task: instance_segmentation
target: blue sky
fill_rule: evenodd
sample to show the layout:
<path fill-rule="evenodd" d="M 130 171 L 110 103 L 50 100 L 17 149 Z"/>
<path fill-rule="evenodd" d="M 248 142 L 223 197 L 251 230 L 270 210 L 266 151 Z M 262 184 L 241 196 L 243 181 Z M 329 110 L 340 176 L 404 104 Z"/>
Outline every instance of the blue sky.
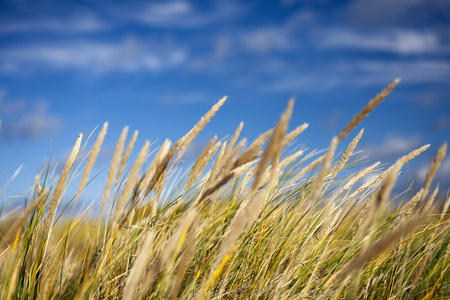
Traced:
<path fill-rule="evenodd" d="M 0 1 L 0 115 L 2 122 L 0 137 L 0 186 L 4 195 L 15 195 L 33 184 L 34 178 L 52 151 L 52 162 L 64 161 L 79 132 L 87 135 L 97 126 L 108 120 L 110 125 L 99 161 L 98 170 L 107 165 L 121 129 L 128 124 L 131 130 L 139 129 L 138 148 L 147 139 L 154 143 L 153 150 L 166 138 L 175 141 L 188 131 L 209 108 L 223 96 L 229 97 L 225 105 L 195 142 L 191 153 L 204 145 L 216 133 L 221 139 L 234 131 L 240 121 L 244 121 L 243 136 L 252 139 L 275 124 L 291 95 L 297 98 L 290 128 L 309 122 L 309 128 L 298 141 L 308 149 L 323 149 L 361 107 L 395 78 L 400 77 L 402 82 L 386 101 L 363 122 L 365 133 L 359 148 L 373 160 L 390 163 L 403 154 L 426 143 L 433 146 L 406 170 L 405 180 L 415 179 L 420 184 L 438 147 L 450 138 L 450 2 L 446 0 L 380 0 L 340 1 L 318 0 L 242 1 L 191 1 L 183 0 L 149 1 Z M 450 186 L 450 159 L 446 158 L 438 175 L 442 186 Z M 21 165 L 20 171 L 12 183 L 7 182 Z"/>

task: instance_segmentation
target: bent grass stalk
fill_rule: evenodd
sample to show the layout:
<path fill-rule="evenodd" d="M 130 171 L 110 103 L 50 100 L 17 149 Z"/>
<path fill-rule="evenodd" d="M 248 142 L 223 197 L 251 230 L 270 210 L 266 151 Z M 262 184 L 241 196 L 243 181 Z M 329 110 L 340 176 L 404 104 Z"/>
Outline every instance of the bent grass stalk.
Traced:
<path fill-rule="evenodd" d="M 450 233 L 448 192 L 436 188 L 428 195 L 446 153 L 446 143 L 441 147 L 431 165 L 421 190 L 405 192 L 404 201 L 397 207 L 392 189 L 403 165 L 427 149 L 426 145 L 403 156 L 394 164 L 383 171 L 378 163 L 356 169 L 353 154 L 362 135 L 360 131 L 337 161 L 333 162 L 336 146 L 396 87 L 397 79 L 366 105 L 331 142 L 327 152 L 308 164 L 304 163 L 315 151 L 301 157 L 305 150 L 290 149 L 293 140 L 308 127 L 306 123 L 287 133 L 287 125 L 293 110 L 292 100 L 274 128 L 262 134 L 246 147 L 246 138 L 240 138 L 243 122 L 238 126 L 229 140 L 212 139 L 200 154 L 195 164 L 179 179 L 171 179 L 180 164 L 187 148 L 224 103 L 224 97 L 210 109 L 191 130 L 172 146 L 166 139 L 154 157 L 148 155 L 150 144 L 147 140 L 129 170 L 124 170 L 137 138 L 137 130 L 124 151 L 128 128 L 124 128 L 117 143 L 101 197 L 100 216 L 91 215 L 89 209 L 75 219 L 54 218 L 59 202 L 68 198 L 69 173 L 78 173 L 72 167 L 80 149 L 81 135 L 77 141 L 58 181 L 53 178 L 50 170 L 37 177 L 30 204 L 11 221 L 3 217 L 0 224 L 0 295 L 0 299 L 210 299 L 232 298 L 241 299 L 295 299 L 299 298 L 324 299 L 383 299 L 399 297 L 418 299 L 445 299 L 450 297 L 449 257 Z M 80 196 L 85 186 L 91 184 L 89 177 L 106 133 L 105 123 L 92 149 L 74 199 Z M 115 205 L 105 221 L 101 216 L 113 190 Z M 361 184 L 362 177 L 380 171 L 373 179 Z M 351 168 L 345 176 L 342 171 Z M 103 239 L 98 233 L 104 230 Z"/>

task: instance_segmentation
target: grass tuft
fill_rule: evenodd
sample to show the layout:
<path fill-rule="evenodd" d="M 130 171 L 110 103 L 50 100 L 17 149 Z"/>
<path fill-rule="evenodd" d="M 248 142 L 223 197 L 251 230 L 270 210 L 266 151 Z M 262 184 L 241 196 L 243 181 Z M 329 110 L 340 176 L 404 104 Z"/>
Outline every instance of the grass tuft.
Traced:
<path fill-rule="evenodd" d="M 0 299 L 294 299 L 450 299 L 450 197 L 432 187 L 435 175 L 446 154 L 447 144 L 442 145 L 431 164 L 422 189 L 411 196 L 408 190 L 400 206 L 394 204 L 395 197 L 391 193 L 403 165 L 428 149 L 426 145 L 403 156 L 394 164 L 383 170 L 378 162 L 367 167 L 358 165 L 352 157 L 363 134 L 363 129 L 355 136 L 338 160 L 335 155 L 337 146 L 393 89 L 400 80 L 395 80 L 363 108 L 331 142 L 325 154 L 307 163 L 314 153 L 303 156 L 305 149 L 290 149 L 291 144 L 309 125 L 305 123 L 288 132 L 288 123 L 293 112 L 294 100 L 290 100 L 278 123 L 247 146 L 245 138 L 241 138 L 242 122 L 228 141 L 214 136 L 185 175 L 177 178 L 179 164 L 187 148 L 224 103 L 225 97 L 212 107 L 188 133 L 173 144 L 167 139 L 153 155 L 149 155 L 150 144 L 147 140 L 133 163 L 128 161 L 137 138 L 137 130 L 124 149 L 129 127 L 123 129 L 114 152 L 97 214 L 93 205 L 77 215 L 54 217 L 61 199 L 78 200 L 84 189 L 95 177 L 90 175 L 109 125 L 104 125 L 91 149 L 76 195 L 66 195 L 67 187 L 81 166 L 73 167 L 81 147 L 81 134 L 57 181 L 52 182 L 52 176 L 37 176 L 31 194 L 32 202 L 13 218 L 3 217 L 0 230 Z M 108 203 L 112 208 L 105 218 L 103 214 Z M 368 175 L 371 179 L 360 183 Z"/>

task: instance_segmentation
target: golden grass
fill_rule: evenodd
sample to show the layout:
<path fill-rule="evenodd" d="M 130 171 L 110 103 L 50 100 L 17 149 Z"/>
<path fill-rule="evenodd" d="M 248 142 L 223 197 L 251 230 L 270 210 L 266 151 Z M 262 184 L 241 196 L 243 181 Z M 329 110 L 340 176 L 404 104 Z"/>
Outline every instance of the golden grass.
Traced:
<path fill-rule="evenodd" d="M 450 221 L 448 213 L 450 197 L 432 186 L 437 171 L 446 154 L 446 143 L 439 149 L 427 175 L 422 189 L 411 197 L 405 192 L 401 206 L 394 204 L 393 188 L 402 166 L 430 147 L 426 145 L 403 156 L 394 164 L 383 171 L 378 162 L 367 167 L 356 165 L 352 157 L 363 134 L 363 129 L 355 136 L 338 160 L 335 156 L 338 144 L 397 86 L 397 79 L 366 105 L 331 142 L 325 154 L 306 164 L 314 152 L 304 155 L 304 149 L 289 148 L 295 138 L 309 126 L 305 123 L 288 132 L 288 124 L 295 102 L 291 99 L 275 128 L 262 134 L 247 147 L 245 138 L 240 139 L 243 123 L 239 125 L 228 141 L 214 136 L 185 175 L 174 180 L 181 160 L 187 148 L 227 99 L 221 98 L 190 131 L 171 146 L 172 142 L 166 139 L 155 154 L 149 154 L 150 143 L 146 141 L 133 163 L 127 162 L 137 139 L 137 130 L 124 150 L 129 127 L 124 128 L 119 138 L 107 176 L 98 216 L 90 207 L 81 214 L 66 218 L 55 213 L 62 198 L 77 201 L 86 184 L 91 184 L 90 175 L 106 133 L 106 122 L 92 147 L 75 196 L 63 194 L 79 169 L 72 167 L 80 150 L 81 135 L 77 140 L 58 180 L 52 185 L 48 169 L 37 177 L 30 198 L 35 200 L 13 220 L 0 220 L 6 228 L 0 228 L 0 299 L 400 299 L 448 299 L 450 295 Z M 102 213 L 108 202 L 115 203 L 105 221 Z M 362 184 L 357 183 L 370 174 L 374 178 Z M 350 175 L 342 175 L 342 171 L 352 167 Z"/>
<path fill-rule="evenodd" d="M 118 182 L 122 175 L 131 153 L 135 143 L 138 135 L 138 131 L 136 130 L 135 130 L 131 139 L 125 151 L 120 164 L 119 169 L 117 173 L 115 184 L 117 185 Z"/>
<path fill-rule="evenodd" d="M 79 198 L 83 191 L 87 182 L 98 155 L 105 136 L 107 131 L 108 125 L 107 121 L 103 126 L 101 131 L 100 132 L 94 145 L 91 152 L 83 174 L 80 181 L 78 191 L 75 198 Z"/>
<path fill-rule="evenodd" d="M 112 162 L 109 168 L 108 175 L 103 195 L 102 200 L 102 205 L 100 211 L 99 218 L 101 218 L 103 214 L 103 211 L 107 201 L 109 198 L 111 190 L 114 180 L 114 178 L 118 169 L 120 159 L 124 147 L 125 141 L 128 131 L 128 126 L 122 129 L 122 131 L 114 152 Z"/>
<path fill-rule="evenodd" d="M 380 93 L 370 101 L 368 103 L 359 113 L 355 115 L 338 136 L 338 142 L 341 142 L 360 122 L 369 115 L 371 111 L 372 111 L 387 97 L 398 84 L 400 81 L 400 79 L 396 79 Z"/>
<path fill-rule="evenodd" d="M 128 178 L 122 191 L 121 195 L 118 199 L 115 212 L 113 219 L 113 223 L 115 225 L 123 211 L 126 202 L 130 197 L 133 189 L 136 183 L 137 178 L 138 180 L 139 171 L 147 155 L 151 143 L 147 140 L 139 153 Z"/>
<path fill-rule="evenodd" d="M 73 163 L 74 163 L 79 152 L 82 138 L 82 134 L 80 134 L 74 146 L 64 167 L 59 180 L 56 186 L 54 191 L 50 202 L 49 207 L 48 215 L 45 221 L 45 231 L 47 231 L 51 228 L 58 204 L 68 177 L 72 167 Z"/>

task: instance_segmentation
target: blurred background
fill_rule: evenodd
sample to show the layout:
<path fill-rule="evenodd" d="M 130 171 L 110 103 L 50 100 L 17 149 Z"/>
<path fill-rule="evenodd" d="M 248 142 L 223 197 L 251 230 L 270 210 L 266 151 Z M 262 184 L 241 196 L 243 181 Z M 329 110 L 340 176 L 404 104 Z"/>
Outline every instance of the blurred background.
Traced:
<path fill-rule="evenodd" d="M 175 141 L 186 133 L 211 106 L 223 96 L 230 98 L 190 148 L 185 162 L 190 162 L 216 133 L 221 139 L 233 133 L 240 121 L 244 121 L 243 135 L 251 140 L 260 133 L 274 126 L 291 96 L 295 96 L 296 102 L 290 129 L 308 121 L 310 127 L 299 139 L 299 145 L 310 150 L 326 148 L 330 141 L 367 102 L 398 76 L 403 80 L 395 90 L 344 142 L 338 150 L 343 150 L 363 126 L 365 132 L 358 148 L 368 161 L 389 164 L 410 151 L 427 143 L 432 147 L 404 168 L 399 184 L 407 187 L 412 180 L 419 187 L 439 146 L 450 138 L 450 0 L 357 0 L 342 1 L 320 0 L 239 1 L 235 0 L 190 1 L 186 0 L 148 1 L 8 1 L 0 0 L 0 185 L 4 203 L 22 194 L 34 184 L 34 177 L 50 159 L 53 166 L 63 165 L 80 131 L 87 137 L 95 128 L 108 120 L 110 127 L 93 175 L 108 166 L 121 129 L 127 125 L 140 132 L 134 155 L 147 139 L 151 141 L 153 150 L 167 138 Z M 450 158 L 446 158 L 438 173 L 442 192 L 450 187 Z M 104 182 L 99 180 L 98 186 L 87 193 L 86 197 L 99 198 Z"/>

